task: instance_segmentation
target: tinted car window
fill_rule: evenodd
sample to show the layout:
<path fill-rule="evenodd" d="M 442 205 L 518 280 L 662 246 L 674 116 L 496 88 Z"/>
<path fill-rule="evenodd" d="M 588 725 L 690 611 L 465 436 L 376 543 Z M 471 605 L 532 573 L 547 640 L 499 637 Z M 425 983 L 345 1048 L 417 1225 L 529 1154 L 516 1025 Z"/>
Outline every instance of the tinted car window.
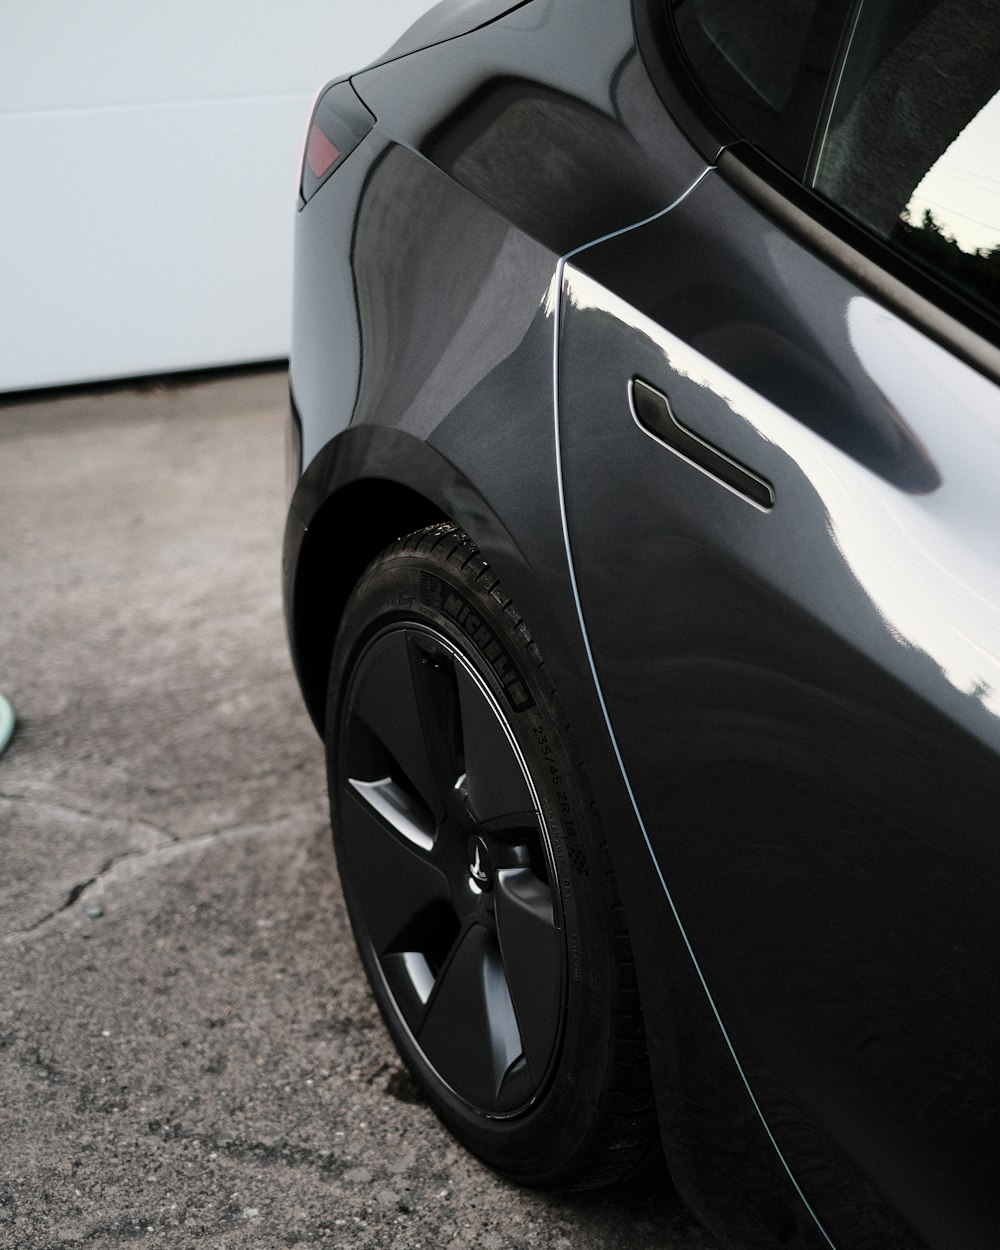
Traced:
<path fill-rule="evenodd" d="M 1000 27 L 993 0 L 864 0 L 860 3 L 812 179 L 815 188 L 893 245 L 995 310 L 1000 304 Z"/>
<path fill-rule="evenodd" d="M 698 81 L 720 113 L 745 136 L 783 166 L 801 176 L 805 170 L 831 69 L 850 5 L 843 0 L 669 0 L 679 41 Z"/>

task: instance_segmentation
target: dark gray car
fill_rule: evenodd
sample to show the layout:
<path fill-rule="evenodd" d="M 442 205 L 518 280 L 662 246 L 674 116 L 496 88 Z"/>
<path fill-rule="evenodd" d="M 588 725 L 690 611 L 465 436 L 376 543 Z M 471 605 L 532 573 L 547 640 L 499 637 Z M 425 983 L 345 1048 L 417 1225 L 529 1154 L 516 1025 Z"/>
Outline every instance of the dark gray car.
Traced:
<path fill-rule="evenodd" d="M 532 1186 L 599 1185 L 665 1162 L 684 1199 L 719 1234 L 743 1246 L 993 1250 L 1000 1240 L 1000 719 L 1000 352 L 1000 18 L 986 0 L 469 0 L 438 5 L 382 62 L 323 92 L 310 125 L 298 217 L 290 443 L 294 488 L 284 550 L 288 632 L 305 699 L 327 743 L 335 844 L 358 943 L 390 1032 L 442 1118 L 494 1169 Z"/>

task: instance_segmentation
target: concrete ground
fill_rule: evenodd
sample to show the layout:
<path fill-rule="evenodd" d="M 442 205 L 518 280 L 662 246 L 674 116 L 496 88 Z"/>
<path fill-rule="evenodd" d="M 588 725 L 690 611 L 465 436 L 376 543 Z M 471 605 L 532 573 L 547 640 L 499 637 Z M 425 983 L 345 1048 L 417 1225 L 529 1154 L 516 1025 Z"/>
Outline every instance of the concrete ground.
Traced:
<path fill-rule="evenodd" d="M 465 1154 L 438 1124 L 399 1065 L 364 984 L 335 878 L 327 824 L 321 747 L 302 709 L 286 653 L 278 590 L 283 504 L 284 371 L 265 371 L 8 400 L 0 409 L 0 679 L 19 721 L 0 770 L 0 1246 L 19 1250 L 142 1245 L 209 1250 L 309 1246 L 709 1250 L 717 1244 L 693 1224 L 660 1180 L 625 1195 L 546 1197 L 507 1186 Z"/>

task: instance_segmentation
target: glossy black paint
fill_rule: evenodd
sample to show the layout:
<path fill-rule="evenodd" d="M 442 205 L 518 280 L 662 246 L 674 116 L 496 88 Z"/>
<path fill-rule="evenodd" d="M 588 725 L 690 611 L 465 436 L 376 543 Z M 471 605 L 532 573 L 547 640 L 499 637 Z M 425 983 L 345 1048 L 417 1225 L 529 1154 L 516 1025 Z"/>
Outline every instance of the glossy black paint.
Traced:
<path fill-rule="evenodd" d="M 486 26 L 358 75 L 353 84 L 378 124 L 298 217 L 292 386 L 305 470 L 292 501 L 285 546 L 286 600 L 293 654 L 310 710 L 321 728 L 326 668 L 340 606 L 366 562 L 396 535 L 445 516 L 466 528 L 519 604 L 562 690 L 626 889 L 668 1161 L 679 1189 L 704 1219 L 741 1246 L 975 1248 L 996 1245 L 998 1138 L 998 726 L 993 683 L 1000 623 L 994 518 L 998 464 L 995 384 L 876 303 L 865 290 L 706 166 L 715 139 L 684 110 L 685 134 L 663 109 L 663 67 L 647 43 L 639 54 L 628 0 L 534 0 Z M 775 506 L 766 513 L 646 435 L 631 417 L 628 388 L 637 376 L 668 395 L 676 419 L 773 486 Z M 595 669 L 645 834 L 611 745 L 574 597 L 575 575 Z M 557 451 L 561 454 L 572 568 L 564 544 Z M 552 365 L 559 341 L 558 447 Z M 640 4 L 636 24 L 648 40 L 651 5 Z"/>

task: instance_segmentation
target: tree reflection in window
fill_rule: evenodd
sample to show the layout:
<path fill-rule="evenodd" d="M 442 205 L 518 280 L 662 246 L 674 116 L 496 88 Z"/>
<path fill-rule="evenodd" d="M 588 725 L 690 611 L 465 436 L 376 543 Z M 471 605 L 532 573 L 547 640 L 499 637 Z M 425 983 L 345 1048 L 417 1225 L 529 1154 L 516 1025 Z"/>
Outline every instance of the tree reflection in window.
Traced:
<path fill-rule="evenodd" d="M 893 240 L 970 294 L 1000 310 L 1000 161 L 997 154 L 1000 141 L 1000 95 L 994 97 L 973 119 L 928 172 L 915 189 L 893 233 Z"/>
<path fill-rule="evenodd" d="M 935 217 L 931 208 L 926 208 L 915 225 L 906 209 L 890 237 L 892 242 L 959 288 L 990 306 L 995 312 L 1000 310 L 1000 239 L 992 248 L 980 247 L 971 252 L 964 250 L 955 237 Z"/>
<path fill-rule="evenodd" d="M 839 206 L 961 291 L 999 310 L 997 276 L 1000 254 L 1000 29 L 994 0 L 862 0 L 815 166 L 813 185 Z"/>

